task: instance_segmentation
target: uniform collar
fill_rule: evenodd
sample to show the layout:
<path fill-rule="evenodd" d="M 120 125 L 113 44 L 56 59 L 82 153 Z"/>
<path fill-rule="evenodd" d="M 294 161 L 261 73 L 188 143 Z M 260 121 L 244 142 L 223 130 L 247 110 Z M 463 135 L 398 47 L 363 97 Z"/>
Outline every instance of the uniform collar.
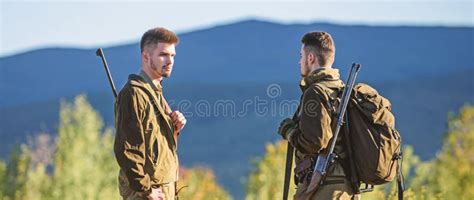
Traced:
<path fill-rule="evenodd" d="M 301 90 L 304 91 L 311 85 L 315 83 L 322 82 L 324 82 L 328 87 L 332 87 L 337 88 L 343 87 L 343 83 L 340 79 L 339 70 L 337 69 L 331 68 L 321 67 L 319 68 L 318 68 L 313 71 L 308 75 L 301 80 L 300 85 Z"/>
<path fill-rule="evenodd" d="M 160 84 L 157 85 L 156 86 L 147 74 L 142 70 L 141 69 L 139 75 L 143 78 L 146 83 L 150 84 L 153 90 L 160 92 L 162 91 L 162 87 L 161 82 L 160 80 Z"/>

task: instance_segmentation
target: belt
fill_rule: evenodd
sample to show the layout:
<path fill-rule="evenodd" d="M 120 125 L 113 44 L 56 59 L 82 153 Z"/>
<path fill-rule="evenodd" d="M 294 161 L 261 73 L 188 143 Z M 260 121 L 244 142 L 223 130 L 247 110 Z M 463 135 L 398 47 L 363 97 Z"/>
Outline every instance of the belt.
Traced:
<path fill-rule="evenodd" d="M 346 177 L 344 176 L 328 176 L 322 183 L 322 185 L 326 185 L 339 184 L 343 184 L 348 181 Z"/>

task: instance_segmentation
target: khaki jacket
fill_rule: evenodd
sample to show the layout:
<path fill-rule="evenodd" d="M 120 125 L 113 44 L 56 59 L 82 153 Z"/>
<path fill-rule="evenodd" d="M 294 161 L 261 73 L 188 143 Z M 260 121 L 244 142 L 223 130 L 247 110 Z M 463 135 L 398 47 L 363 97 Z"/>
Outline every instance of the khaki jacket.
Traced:
<path fill-rule="evenodd" d="M 170 118 L 165 111 L 161 89 L 154 86 L 149 78 L 143 72 L 139 75 L 130 75 L 128 81 L 120 92 L 116 100 L 115 109 L 115 114 L 116 134 L 114 146 L 114 152 L 122 173 L 126 176 L 126 182 L 121 184 L 128 184 L 129 188 L 136 192 L 149 192 L 152 186 L 159 186 L 177 181 L 178 177 L 178 170 L 179 166 L 177 152 L 177 146 L 173 136 L 173 129 L 174 127 Z"/>
<path fill-rule="evenodd" d="M 333 111 L 329 109 L 328 102 L 332 102 L 337 97 L 339 92 L 343 89 L 344 84 L 340 79 L 339 73 L 337 69 L 327 68 L 318 68 L 300 82 L 300 87 L 303 93 L 301 99 L 299 109 L 298 130 L 293 134 L 289 140 L 296 150 L 296 159 L 295 157 L 296 167 L 295 172 L 304 163 L 306 169 L 308 166 L 308 161 L 303 162 L 303 160 L 314 159 L 319 152 L 327 147 L 333 135 L 332 130 Z M 344 134 L 339 134 L 335 149 L 336 153 L 340 154 L 344 153 L 341 141 L 341 136 Z M 335 170 L 338 171 L 337 175 L 345 175 L 341 170 Z M 329 174 L 333 171 L 334 167 L 330 167 Z M 333 110 L 337 109 L 332 104 Z M 315 160 L 311 160 L 311 163 L 314 164 Z M 326 86 L 317 88 L 320 85 Z"/>

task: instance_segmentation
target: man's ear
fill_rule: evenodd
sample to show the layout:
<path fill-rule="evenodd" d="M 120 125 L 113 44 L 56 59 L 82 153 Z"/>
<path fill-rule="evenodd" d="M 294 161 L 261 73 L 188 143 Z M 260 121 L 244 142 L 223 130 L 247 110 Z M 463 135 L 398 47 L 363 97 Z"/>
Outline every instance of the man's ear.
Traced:
<path fill-rule="evenodd" d="M 314 53 L 313 52 L 309 52 L 307 56 L 308 62 L 309 65 L 311 66 L 315 63 L 317 58 L 316 57 Z"/>
<path fill-rule="evenodd" d="M 146 63 L 147 63 L 149 59 L 149 55 L 147 51 L 146 50 L 141 53 L 142 60 Z"/>

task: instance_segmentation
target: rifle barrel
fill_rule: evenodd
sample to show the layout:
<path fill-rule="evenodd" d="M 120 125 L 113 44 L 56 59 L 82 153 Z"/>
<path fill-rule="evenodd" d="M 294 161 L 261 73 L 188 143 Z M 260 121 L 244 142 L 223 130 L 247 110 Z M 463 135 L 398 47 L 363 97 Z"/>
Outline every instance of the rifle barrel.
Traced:
<path fill-rule="evenodd" d="M 100 57 L 101 57 L 103 63 L 108 79 L 110 85 L 115 98 L 117 98 L 117 94 L 115 85 L 113 81 L 112 76 L 109 69 L 104 53 L 101 47 L 96 51 L 96 55 Z"/>
<path fill-rule="evenodd" d="M 361 65 L 356 63 L 353 63 L 351 69 L 350 74 L 348 78 L 347 84 L 343 91 L 343 95 L 340 103 L 338 107 L 338 114 L 337 123 L 334 131 L 333 138 L 330 145 L 329 152 L 328 156 L 330 157 L 335 147 L 337 137 L 343 124 L 344 114 L 345 116 L 347 106 L 350 98 L 351 93 L 353 89 L 358 72 L 360 69 Z M 327 159 L 326 162 L 331 162 L 331 159 Z"/>

